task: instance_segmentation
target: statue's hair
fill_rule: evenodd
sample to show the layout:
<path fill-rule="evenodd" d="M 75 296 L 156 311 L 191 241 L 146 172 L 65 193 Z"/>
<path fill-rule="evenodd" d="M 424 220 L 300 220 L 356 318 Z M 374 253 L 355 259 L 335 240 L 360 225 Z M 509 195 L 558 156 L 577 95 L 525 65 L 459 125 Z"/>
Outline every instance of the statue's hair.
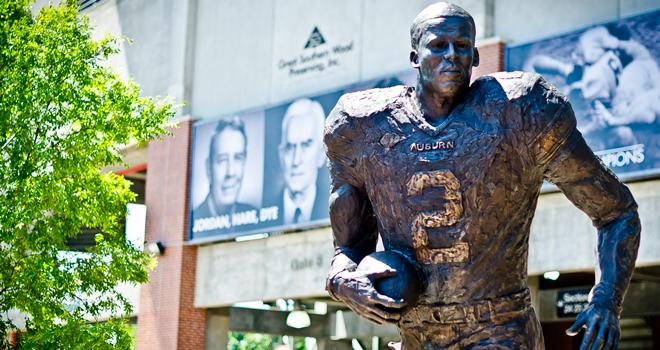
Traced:
<path fill-rule="evenodd" d="M 429 6 L 419 13 L 414 20 L 410 30 L 412 50 L 416 50 L 423 32 L 423 28 L 422 24 L 426 21 L 438 18 L 454 17 L 463 18 L 471 24 L 472 28 L 472 37 L 473 41 L 476 34 L 476 26 L 473 18 L 469 13 L 459 6 L 452 3 L 443 2 L 439 2 Z"/>

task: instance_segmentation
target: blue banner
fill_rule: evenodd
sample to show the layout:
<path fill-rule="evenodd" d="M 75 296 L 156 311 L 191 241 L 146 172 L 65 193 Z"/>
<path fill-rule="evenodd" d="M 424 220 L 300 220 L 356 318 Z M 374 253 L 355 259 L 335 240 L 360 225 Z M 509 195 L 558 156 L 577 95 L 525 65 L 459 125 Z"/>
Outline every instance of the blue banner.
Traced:
<path fill-rule="evenodd" d="M 191 163 L 189 240 L 198 243 L 227 240 L 253 234 L 262 237 L 288 231 L 329 224 L 328 200 L 329 194 L 329 176 L 322 139 L 325 119 L 342 95 L 349 92 L 400 85 L 414 85 L 417 77 L 412 73 L 349 87 L 322 95 L 300 98 L 277 106 L 196 122 L 193 126 Z"/>
<path fill-rule="evenodd" d="M 605 164 L 621 178 L 626 179 L 649 177 L 660 173 L 660 30 L 660 13 L 654 13 L 600 25 L 553 38 L 525 44 L 508 46 L 506 69 L 510 71 L 520 70 L 540 73 L 568 97 L 576 114 L 579 129 L 589 145 Z"/>

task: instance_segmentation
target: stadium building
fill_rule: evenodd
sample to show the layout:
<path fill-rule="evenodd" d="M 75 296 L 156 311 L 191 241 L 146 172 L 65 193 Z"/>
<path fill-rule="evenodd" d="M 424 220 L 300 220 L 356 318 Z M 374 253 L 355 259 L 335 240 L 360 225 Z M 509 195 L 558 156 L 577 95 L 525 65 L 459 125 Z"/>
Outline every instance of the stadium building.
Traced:
<path fill-rule="evenodd" d="M 322 123 L 342 93 L 412 83 L 417 79 L 409 63 L 410 43 L 409 31 L 413 18 L 433 0 L 80 0 L 81 11 L 102 31 L 109 30 L 131 39 L 110 62 L 118 72 L 140 84 L 145 95 L 166 95 L 187 103 L 177 113 L 175 134 L 144 148 L 128 147 L 123 151 L 130 169 L 108 167 L 132 180 L 140 202 L 146 206 L 145 247 L 158 252 L 158 265 L 149 283 L 129 292 L 136 305 L 137 349 L 227 349 L 228 332 L 272 334 L 274 347 L 305 337 L 307 350 L 353 349 L 376 350 L 399 338 L 394 326 L 377 326 L 359 318 L 342 303 L 331 300 L 323 287 L 333 254 L 332 235 L 327 212 L 328 174 L 320 142 Z M 638 203 L 643 230 L 636 269 L 623 306 L 621 349 L 660 349 L 660 121 L 660 0 L 455 0 L 474 17 L 481 65 L 473 70 L 473 78 L 499 71 L 522 70 L 539 72 L 569 97 L 578 118 L 578 127 L 596 153 L 629 186 Z M 564 334 L 586 302 L 587 294 L 599 277 L 596 252 L 597 234 L 588 217 L 573 206 L 555 187 L 544 185 L 538 204 L 529 243 L 529 282 L 534 306 L 541 321 L 547 349 L 579 349 L 580 337 L 570 338 Z"/>

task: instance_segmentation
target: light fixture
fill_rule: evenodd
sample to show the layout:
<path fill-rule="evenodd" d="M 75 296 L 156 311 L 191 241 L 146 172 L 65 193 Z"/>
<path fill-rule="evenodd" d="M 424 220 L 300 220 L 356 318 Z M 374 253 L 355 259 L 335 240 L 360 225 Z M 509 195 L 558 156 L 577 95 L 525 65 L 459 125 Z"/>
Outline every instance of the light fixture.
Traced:
<path fill-rule="evenodd" d="M 240 236 L 235 238 L 235 241 L 238 242 L 248 241 L 262 239 L 269 237 L 269 234 L 267 233 L 258 233 L 260 234 L 255 234 Z"/>
<path fill-rule="evenodd" d="M 545 272 L 543 276 L 546 279 L 553 280 L 553 281 L 558 279 L 560 275 L 560 272 L 558 271 L 548 271 L 550 272 Z"/>
<path fill-rule="evenodd" d="M 316 338 L 312 337 L 305 337 L 304 341 L 304 345 L 306 350 L 318 350 L 318 348 Z"/>
<path fill-rule="evenodd" d="M 164 254 L 165 250 L 165 246 L 159 241 L 157 242 L 153 242 L 148 244 L 146 248 L 149 253 L 154 254 L 157 256 L 160 256 Z"/>
<path fill-rule="evenodd" d="M 263 301 L 257 300 L 258 301 L 253 301 L 239 302 L 232 305 L 234 307 L 242 308 L 255 309 L 266 310 L 270 310 L 270 305 L 266 304 L 263 303 Z"/>
<path fill-rule="evenodd" d="M 314 313 L 317 314 L 323 315 L 327 314 L 327 304 L 328 303 L 315 301 L 314 304 Z"/>
<path fill-rule="evenodd" d="M 307 312 L 303 310 L 294 310 L 289 313 L 286 320 L 286 325 L 293 328 L 299 329 L 308 327 L 312 324 L 309 316 Z"/>

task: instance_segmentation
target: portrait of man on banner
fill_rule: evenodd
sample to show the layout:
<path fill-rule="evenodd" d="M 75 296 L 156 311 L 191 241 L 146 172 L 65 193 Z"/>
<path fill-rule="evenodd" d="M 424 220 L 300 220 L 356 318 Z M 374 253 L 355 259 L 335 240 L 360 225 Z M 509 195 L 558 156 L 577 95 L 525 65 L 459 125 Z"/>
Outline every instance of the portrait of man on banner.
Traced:
<path fill-rule="evenodd" d="M 324 124 L 326 115 L 320 103 L 311 99 L 303 98 L 295 101 L 287 109 L 282 120 L 281 139 L 278 148 L 279 161 L 284 185 L 281 195 L 277 195 L 282 209 L 282 224 L 286 225 L 295 224 L 302 224 L 328 217 L 328 201 L 329 191 L 323 180 L 327 180 L 319 176 L 320 173 L 326 176 L 325 171 L 326 158 L 324 153 L 322 141 Z"/>
<path fill-rule="evenodd" d="M 208 184 L 207 194 L 203 201 L 194 207 L 192 214 L 191 227 L 195 238 L 234 232 L 256 227 L 259 222 L 259 213 L 256 206 L 241 201 L 239 196 L 245 185 L 244 180 L 246 174 L 254 167 L 248 164 L 248 137 L 246 131 L 246 124 L 239 116 L 225 117 L 218 121 L 213 129 L 208 128 L 204 131 L 212 131 L 208 144 L 208 148 L 199 150 L 208 152 L 205 158 L 201 156 L 194 160 L 198 168 L 204 170 L 205 179 Z M 199 181 L 193 181 L 193 190 L 199 193 L 203 190 L 204 185 Z"/>
<path fill-rule="evenodd" d="M 416 78 L 414 73 L 405 73 L 394 76 L 350 86 L 343 89 L 311 97 L 298 98 L 290 102 L 266 108 L 208 121 L 203 120 L 195 123 L 193 131 L 192 170 L 190 188 L 190 236 L 192 240 L 224 240 L 247 234 L 274 232 L 329 224 L 329 211 L 328 206 L 330 182 L 322 140 L 327 113 L 344 93 L 374 88 L 384 88 L 408 83 Z"/>

